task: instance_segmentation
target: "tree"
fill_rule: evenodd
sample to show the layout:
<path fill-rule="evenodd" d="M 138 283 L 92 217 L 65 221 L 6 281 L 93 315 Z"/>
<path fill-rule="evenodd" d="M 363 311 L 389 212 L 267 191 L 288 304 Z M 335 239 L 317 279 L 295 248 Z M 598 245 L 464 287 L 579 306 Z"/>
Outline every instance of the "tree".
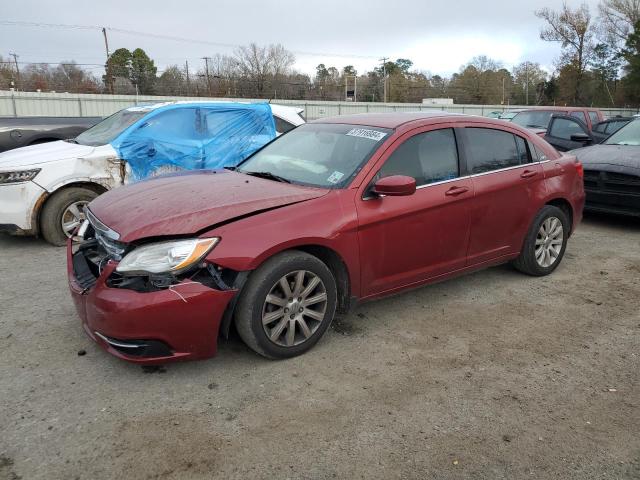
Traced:
<path fill-rule="evenodd" d="M 357 71 L 355 69 L 352 65 L 348 65 L 344 67 L 343 68 L 343 76 L 353 76 L 357 75 Z"/>
<path fill-rule="evenodd" d="M 629 35 L 633 29 L 635 24 L 640 20 L 640 0 L 602 0 L 599 5 L 600 18 L 604 34 L 609 43 L 618 44 L 622 43 L 623 49 Z"/>
<path fill-rule="evenodd" d="M 600 43 L 594 47 L 594 54 L 592 62 L 592 72 L 593 90 L 592 103 L 599 105 L 603 105 L 612 106 L 616 104 L 614 99 L 616 87 L 616 83 L 622 63 L 622 58 L 614 46 L 607 43 Z"/>
<path fill-rule="evenodd" d="M 131 66 L 132 54 L 127 48 L 119 48 L 112 53 L 107 60 L 106 69 L 106 73 L 103 77 L 104 82 L 110 92 L 114 94 L 114 84 L 117 78 L 122 78 L 129 81 L 131 76 Z"/>
<path fill-rule="evenodd" d="M 185 92 L 185 77 L 180 69 L 177 65 L 173 65 L 166 68 L 164 72 L 159 77 L 156 83 L 157 89 L 162 95 L 183 95 Z"/>
<path fill-rule="evenodd" d="M 395 63 L 399 70 L 404 73 L 407 74 L 413 65 L 412 61 L 408 59 L 404 59 L 400 58 L 401 59 L 397 59 Z"/>
<path fill-rule="evenodd" d="M 572 9 L 565 3 L 560 11 L 554 11 L 548 8 L 544 8 L 535 12 L 536 16 L 544 20 L 547 24 L 541 30 L 540 36 L 542 40 L 561 43 L 562 53 L 559 63 L 560 70 L 570 65 L 575 74 L 573 78 L 573 93 L 572 104 L 579 104 L 582 100 L 582 84 L 583 76 L 592 57 L 594 47 L 593 40 L 595 32 L 588 6 L 584 4 L 576 9 Z"/>
<path fill-rule="evenodd" d="M 251 81 L 255 84 L 255 91 L 260 96 L 264 95 L 267 82 L 275 80 L 288 72 L 295 61 L 295 56 L 279 44 L 260 47 L 256 43 L 252 43 L 247 46 L 242 46 L 235 50 L 234 56 L 241 74 L 247 79 Z"/>
<path fill-rule="evenodd" d="M 152 61 L 142 49 L 138 48 L 131 53 L 131 58 L 130 81 L 138 87 L 138 91 L 142 94 L 150 94 L 154 93 L 154 89 L 156 78 L 157 69 Z"/>
<path fill-rule="evenodd" d="M 628 37 L 623 52 L 624 58 L 627 63 L 624 68 L 626 74 L 623 81 L 626 97 L 636 105 L 640 102 L 640 21 L 635 23 L 634 30 Z"/>
<path fill-rule="evenodd" d="M 544 88 L 544 83 L 548 74 L 540 67 L 540 64 L 531 62 L 523 62 L 513 68 L 513 81 L 514 85 L 513 98 L 513 103 L 521 105 L 538 104 L 541 100 L 541 94 Z"/>

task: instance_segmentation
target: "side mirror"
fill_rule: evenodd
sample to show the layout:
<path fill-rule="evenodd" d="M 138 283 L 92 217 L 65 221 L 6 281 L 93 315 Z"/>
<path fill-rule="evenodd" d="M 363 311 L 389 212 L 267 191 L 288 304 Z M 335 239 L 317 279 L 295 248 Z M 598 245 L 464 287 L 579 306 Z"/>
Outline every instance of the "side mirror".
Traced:
<path fill-rule="evenodd" d="M 415 193 L 416 189 L 416 180 L 412 177 L 401 175 L 395 175 L 393 176 L 385 177 L 378 180 L 373 187 L 373 191 L 375 194 L 389 196 L 409 196 Z"/>
<path fill-rule="evenodd" d="M 588 143 L 592 141 L 591 137 L 587 134 L 583 133 L 579 133 L 571 135 L 571 140 L 574 141 L 582 143 Z"/>

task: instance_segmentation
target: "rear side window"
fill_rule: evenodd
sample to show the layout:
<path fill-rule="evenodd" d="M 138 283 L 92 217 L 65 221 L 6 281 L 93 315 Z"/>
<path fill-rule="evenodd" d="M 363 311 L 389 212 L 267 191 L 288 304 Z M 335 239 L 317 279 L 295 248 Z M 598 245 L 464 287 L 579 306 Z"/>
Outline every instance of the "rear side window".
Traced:
<path fill-rule="evenodd" d="M 386 161 L 379 173 L 380 178 L 395 175 L 405 175 L 415 178 L 418 186 L 456 178 L 459 174 L 458 161 L 458 154 L 455 136 L 453 129 L 442 129 L 421 133 L 413 136 L 401 144 Z"/>
<path fill-rule="evenodd" d="M 586 116 L 584 112 L 582 111 L 575 111 L 570 113 L 570 115 L 575 118 L 577 118 L 582 121 L 586 124 L 588 124 Z"/>
<path fill-rule="evenodd" d="M 606 132 L 610 125 L 610 122 L 606 122 L 608 123 L 594 124 L 592 130 L 595 132 L 602 133 L 606 133 Z"/>
<path fill-rule="evenodd" d="M 571 136 L 575 134 L 583 134 L 585 133 L 580 125 L 576 122 L 570 120 L 566 118 L 556 118 L 553 122 L 550 130 L 549 135 L 560 139 L 571 140 Z"/>
<path fill-rule="evenodd" d="M 286 133 L 294 128 L 296 126 L 286 121 L 275 115 L 274 114 L 274 119 L 275 123 L 276 131 L 281 134 Z"/>
<path fill-rule="evenodd" d="M 516 143 L 518 151 L 519 156 L 520 164 L 524 164 L 531 163 L 531 159 L 529 151 L 528 152 L 526 141 L 522 138 L 518 136 L 515 136 Z"/>
<path fill-rule="evenodd" d="M 588 113 L 592 123 L 593 124 L 595 125 L 596 123 L 600 122 L 600 119 L 597 112 L 593 111 L 589 111 Z"/>
<path fill-rule="evenodd" d="M 516 136 L 510 133 L 504 131 L 484 128 L 466 128 L 467 136 L 471 153 L 470 158 L 468 158 L 468 167 L 471 174 L 477 174 L 519 165 L 521 164 L 521 158 L 516 140 Z"/>

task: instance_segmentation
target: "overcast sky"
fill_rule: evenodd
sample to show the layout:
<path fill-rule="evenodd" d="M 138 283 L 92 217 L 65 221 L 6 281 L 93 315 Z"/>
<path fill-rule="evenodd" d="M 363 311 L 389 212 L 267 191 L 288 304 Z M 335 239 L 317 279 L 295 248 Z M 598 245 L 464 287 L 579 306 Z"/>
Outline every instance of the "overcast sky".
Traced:
<path fill-rule="evenodd" d="M 412 59 L 415 69 L 449 75 L 474 56 L 483 54 L 500 61 L 508 67 L 526 60 L 540 63 L 551 71 L 560 46 L 539 40 L 540 21 L 532 12 L 541 7 L 561 8 L 561 0 L 453 0 L 447 1 L 391 0 L 214 0 L 204 1 L 188 0 L 122 1 L 21 0 L 11 8 L 4 8 L 1 20 L 103 26 L 234 45 L 280 43 L 296 54 L 296 69 L 312 75 L 318 62 L 339 68 L 352 63 L 360 73 L 373 68 L 381 57 Z M 80 63 L 105 63 L 105 51 L 100 30 L 70 29 L 0 25 L 0 55 L 5 57 L 11 52 L 18 53 L 20 62 L 52 62 L 74 60 Z M 187 59 L 193 69 L 202 68 L 204 56 L 232 53 L 234 48 L 161 39 L 109 31 L 109 49 L 141 47 L 153 58 L 160 69 L 172 64 L 183 65 Z M 598 0 L 586 0 L 595 18 Z M 580 5 L 581 0 L 567 0 L 571 6 Z M 101 67 L 93 67 L 97 76 L 102 73 Z M 310 56 L 307 52 L 324 54 Z"/>

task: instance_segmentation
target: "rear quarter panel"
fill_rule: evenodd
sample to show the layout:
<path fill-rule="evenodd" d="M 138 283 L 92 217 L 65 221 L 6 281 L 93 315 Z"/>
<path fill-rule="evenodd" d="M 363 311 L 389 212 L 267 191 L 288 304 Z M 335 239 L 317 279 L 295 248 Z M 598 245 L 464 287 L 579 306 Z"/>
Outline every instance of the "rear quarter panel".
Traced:
<path fill-rule="evenodd" d="M 564 154 L 557 158 L 544 161 L 542 163 L 548 194 L 545 204 L 557 199 L 565 199 L 570 203 L 572 210 L 572 233 L 582 218 L 582 214 L 584 206 L 585 198 L 583 178 L 578 172 L 578 167 L 579 163 L 577 159 L 574 155 Z"/>

